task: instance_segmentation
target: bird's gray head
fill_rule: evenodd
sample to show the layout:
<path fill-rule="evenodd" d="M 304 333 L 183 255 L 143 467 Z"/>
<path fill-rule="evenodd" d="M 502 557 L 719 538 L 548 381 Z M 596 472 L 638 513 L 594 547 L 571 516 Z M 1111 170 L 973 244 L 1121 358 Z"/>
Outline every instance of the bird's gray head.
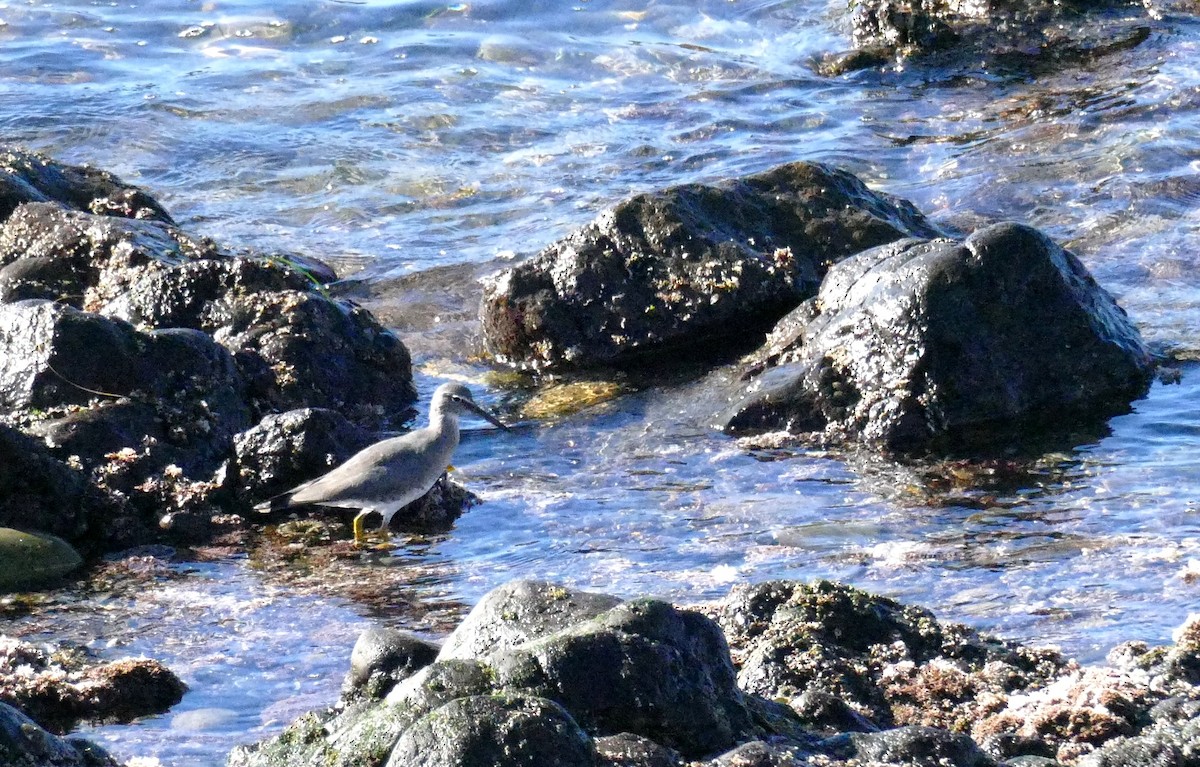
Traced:
<path fill-rule="evenodd" d="M 449 382 L 441 385 L 435 390 L 431 405 L 431 420 L 439 414 L 443 414 L 455 417 L 468 413 L 474 414 L 506 431 L 508 427 L 476 403 L 467 387 L 461 383 Z"/>

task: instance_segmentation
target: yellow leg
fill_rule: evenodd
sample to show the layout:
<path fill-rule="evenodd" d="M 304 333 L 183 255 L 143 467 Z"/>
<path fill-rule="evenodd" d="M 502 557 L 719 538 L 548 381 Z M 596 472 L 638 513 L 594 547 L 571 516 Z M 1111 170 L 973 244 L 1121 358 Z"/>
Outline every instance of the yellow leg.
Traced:
<path fill-rule="evenodd" d="M 364 530 L 363 521 L 364 513 L 360 513 L 354 517 L 352 526 L 355 544 L 361 547 L 366 543 L 366 538 Z"/>

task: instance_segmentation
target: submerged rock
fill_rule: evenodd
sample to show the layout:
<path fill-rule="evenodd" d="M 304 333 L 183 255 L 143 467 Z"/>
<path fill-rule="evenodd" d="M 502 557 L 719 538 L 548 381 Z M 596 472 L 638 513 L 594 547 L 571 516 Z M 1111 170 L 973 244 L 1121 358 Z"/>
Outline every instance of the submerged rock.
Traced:
<path fill-rule="evenodd" d="M 80 555 L 66 542 L 54 535 L 24 532 L 0 526 L 0 594 L 26 588 L 31 588 L 54 582 L 78 568 L 83 563 Z"/>
<path fill-rule="evenodd" d="M 38 724 L 10 705 L 0 701 L 0 763 L 8 767 L 119 767 L 118 763 L 95 743 L 79 738 L 61 738 L 42 729 Z"/>
<path fill-rule="evenodd" d="M 1067 418 L 1105 417 L 1123 411 L 1147 390 L 1153 370 L 1152 359 L 1135 327 L 1109 294 L 1099 287 L 1075 256 L 1030 227 L 1004 223 L 978 231 L 961 243 L 948 240 L 905 240 L 863 252 L 832 267 L 818 295 L 780 322 L 745 374 L 751 381 L 725 421 L 732 432 L 781 430 L 870 443 L 893 449 L 917 449 L 987 440 L 995 430 L 1063 424 Z"/>
<path fill-rule="evenodd" d="M 481 315 L 485 348 L 499 360 L 516 366 L 542 369 L 633 364 L 651 354 L 688 348 L 712 360 L 767 326 L 814 291 L 829 265 L 860 250 L 909 236 L 933 237 L 941 234 L 909 203 L 871 190 L 847 172 L 812 163 L 794 163 L 763 173 L 710 186 L 692 184 L 640 195 L 617 205 L 588 225 L 486 283 Z"/>

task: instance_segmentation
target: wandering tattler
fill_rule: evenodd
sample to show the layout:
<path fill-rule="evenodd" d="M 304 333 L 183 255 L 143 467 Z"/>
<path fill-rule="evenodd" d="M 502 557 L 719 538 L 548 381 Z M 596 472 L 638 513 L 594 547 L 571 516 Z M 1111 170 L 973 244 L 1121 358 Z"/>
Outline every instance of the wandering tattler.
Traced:
<path fill-rule="evenodd" d="M 471 393 L 464 385 L 452 382 L 440 385 L 433 395 L 428 426 L 368 446 L 331 471 L 255 507 L 264 512 L 309 505 L 360 509 L 353 522 L 355 542 L 364 542 L 363 518 L 374 511 L 383 515 L 382 530 L 386 535 L 391 518 L 401 508 L 425 494 L 449 467 L 453 453 L 459 442 L 458 418 L 465 413 L 473 413 L 502 429 L 509 428 L 473 401 Z"/>

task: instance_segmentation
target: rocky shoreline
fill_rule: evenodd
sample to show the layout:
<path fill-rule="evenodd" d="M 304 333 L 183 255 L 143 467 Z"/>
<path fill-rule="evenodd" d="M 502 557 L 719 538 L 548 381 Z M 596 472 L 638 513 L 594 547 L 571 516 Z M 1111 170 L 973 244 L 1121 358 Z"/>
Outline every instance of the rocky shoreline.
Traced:
<path fill-rule="evenodd" d="M 721 394 L 730 433 L 873 451 L 886 458 L 1010 455 L 1012 444 L 1102 422 L 1145 394 L 1158 363 L 1125 313 L 1071 253 L 1031 227 L 999 223 L 966 236 L 932 224 L 909 202 L 872 191 L 849 172 L 815 163 L 794 163 L 746 178 L 677 187 L 631 198 L 529 259 L 484 280 L 480 313 L 481 343 L 493 363 L 559 387 L 584 374 L 602 382 L 634 372 L 706 371 L 732 365 L 739 371 L 736 391 Z M 353 681 L 336 707 L 304 717 L 277 738 L 235 751 L 229 764 L 494 765 L 1193 764 L 1199 718 L 1197 622 L 1189 620 L 1172 647 L 1121 646 L 1105 668 L 1082 668 L 1050 651 L 1032 650 L 938 622 L 930 613 L 836 584 L 777 582 L 740 587 L 707 614 L 649 599 L 627 600 L 520 581 L 492 592 L 441 647 L 381 632 L 355 651 Z M 183 231 L 149 195 L 105 173 L 10 149 L 0 159 L 0 520 L 0 528 L 16 547 L 66 541 L 86 559 L 144 544 L 202 545 L 242 552 L 270 519 L 252 512 L 251 504 L 323 472 L 410 417 L 415 396 L 410 353 L 372 314 L 329 290 L 337 275 L 324 264 L 290 255 L 234 252 Z M 63 666 L 42 649 L 8 643 L 0 681 L 0 757 L 15 765 L 110 765 L 95 745 L 49 734 L 79 719 L 123 719 L 167 708 L 183 683 L 149 661 Z M 406 530 L 447 529 L 473 500 L 469 492 L 444 478 L 430 495 L 397 516 Z M 70 548 L 44 574 L 51 584 L 81 559 Z M 161 685 L 162 695 L 101 694 L 97 678 L 128 694 Z"/>
<path fill-rule="evenodd" d="M 292 765 L 607 765 L 612 767 L 854 765 L 1020 766 L 1195 764 L 1200 737 L 1200 616 L 1179 628 L 1174 646 L 1153 648 L 1134 642 L 1112 649 L 1107 666 L 1082 667 L 1052 650 L 1031 648 L 979 634 L 963 625 L 940 623 L 930 612 L 834 583 L 770 582 L 736 587 L 725 600 L 700 612 L 652 599 L 624 600 L 540 582 L 518 581 L 498 588 L 484 598 L 440 647 L 397 631 L 368 630 L 354 648 L 342 697 L 335 706 L 302 717 L 274 739 L 234 750 L 229 767 Z"/>

